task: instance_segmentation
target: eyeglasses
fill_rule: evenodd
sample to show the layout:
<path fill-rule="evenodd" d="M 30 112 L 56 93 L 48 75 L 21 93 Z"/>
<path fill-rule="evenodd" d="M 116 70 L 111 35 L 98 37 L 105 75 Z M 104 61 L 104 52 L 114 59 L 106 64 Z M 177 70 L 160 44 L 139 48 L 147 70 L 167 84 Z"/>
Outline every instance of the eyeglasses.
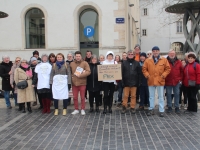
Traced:
<path fill-rule="evenodd" d="M 151 53 L 147 53 L 147 55 L 151 55 Z"/>
<path fill-rule="evenodd" d="M 17 60 L 14 62 L 19 62 L 21 60 Z"/>
<path fill-rule="evenodd" d="M 133 54 L 127 54 L 130 55 L 135 55 Z"/>

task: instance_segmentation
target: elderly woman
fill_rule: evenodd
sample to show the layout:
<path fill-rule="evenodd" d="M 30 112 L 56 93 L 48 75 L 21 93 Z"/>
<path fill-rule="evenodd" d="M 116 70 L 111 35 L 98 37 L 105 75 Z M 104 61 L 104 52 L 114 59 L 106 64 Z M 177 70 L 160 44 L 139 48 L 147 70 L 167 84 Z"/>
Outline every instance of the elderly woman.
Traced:
<path fill-rule="evenodd" d="M 54 102 L 55 111 L 54 114 L 56 117 L 58 114 L 58 102 L 59 100 L 63 100 L 63 115 L 65 116 L 67 113 L 67 105 L 69 96 L 68 93 L 69 89 L 71 86 L 71 71 L 68 63 L 65 62 L 65 59 L 63 54 L 62 53 L 58 53 L 56 56 L 56 61 L 52 66 L 52 68 L 50 78 L 50 83 L 52 86 L 52 90 Z"/>
<path fill-rule="evenodd" d="M 197 112 L 198 107 L 197 106 L 197 100 L 196 96 L 198 91 L 200 87 L 200 65 L 196 62 L 195 61 L 196 57 L 195 54 L 189 54 L 188 57 L 188 64 L 185 66 L 183 76 L 183 83 L 186 88 L 186 90 L 188 98 L 188 106 L 186 111 L 185 112 L 185 113 L 196 112 Z"/>
<path fill-rule="evenodd" d="M 20 57 L 16 57 L 15 59 L 15 63 L 13 65 L 11 69 L 10 80 L 10 84 L 13 89 L 14 89 L 14 93 L 15 105 L 17 105 L 17 89 L 16 85 L 14 81 L 14 73 L 16 68 L 18 68 L 20 63 L 21 59 Z M 19 105 L 19 111 L 23 110 L 22 109 L 21 105 Z"/>
<path fill-rule="evenodd" d="M 96 55 L 92 55 L 91 60 L 91 62 L 89 64 L 91 72 L 91 73 L 87 78 L 87 85 L 86 87 L 89 92 L 89 98 L 90 108 L 90 112 L 91 114 L 94 110 L 93 106 L 94 100 L 95 97 L 96 107 L 96 111 L 97 113 L 101 112 L 99 110 L 99 102 L 101 98 L 100 93 L 101 88 L 102 84 L 102 82 L 100 81 L 98 81 L 98 70 L 97 65 L 101 65 L 100 64 L 98 61 L 98 59 Z"/>
<path fill-rule="evenodd" d="M 51 96 L 50 84 L 49 83 L 51 70 L 52 68 L 51 64 L 48 61 L 48 56 L 47 54 L 43 54 L 41 57 L 41 63 L 37 65 L 35 69 L 35 73 L 32 85 L 33 85 L 33 87 L 37 86 L 38 93 L 40 94 L 42 99 L 43 109 L 42 113 L 50 113 Z"/>
<path fill-rule="evenodd" d="M 18 69 L 17 67 L 14 73 L 14 80 L 17 86 L 19 82 L 26 80 L 28 84 L 28 87 L 24 89 L 19 89 L 18 87 L 17 92 L 18 92 L 17 95 L 18 103 L 23 103 L 20 105 L 24 105 L 22 107 L 23 111 L 21 112 L 25 113 L 26 112 L 25 109 L 25 103 L 27 103 L 27 109 L 30 113 L 32 112 L 30 103 L 35 101 L 34 87 L 33 89 L 32 84 L 32 78 L 33 74 L 31 69 L 29 65 L 28 66 L 28 61 L 24 59 L 23 58 Z"/>
<path fill-rule="evenodd" d="M 8 109 L 11 109 L 12 107 L 10 101 L 10 92 L 12 89 L 11 85 L 10 84 L 10 78 L 11 72 L 11 68 L 13 64 L 10 60 L 9 56 L 3 56 L 2 59 L 3 60 L 0 66 L 0 76 L 2 79 L 2 90 L 4 90 L 4 96 L 6 104 Z"/>

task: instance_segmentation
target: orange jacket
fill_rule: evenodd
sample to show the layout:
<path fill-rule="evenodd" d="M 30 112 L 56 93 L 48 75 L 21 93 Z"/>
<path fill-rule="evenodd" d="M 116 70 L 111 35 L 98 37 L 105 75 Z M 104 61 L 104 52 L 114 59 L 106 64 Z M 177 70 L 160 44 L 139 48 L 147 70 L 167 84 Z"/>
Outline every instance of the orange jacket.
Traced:
<path fill-rule="evenodd" d="M 142 71 L 144 75 L 148 80 L 148 85 L 151 86 L 164 86 L 165 84 L 165 79 L 170 72 L 171 69 L 169 64 L 166 58 L 162 57 L 160 57 L 157 63 L 158 64 L 155 64 L 153 59 L 152 57 L 147 59 L 146 59 L 143 66 Z"/>

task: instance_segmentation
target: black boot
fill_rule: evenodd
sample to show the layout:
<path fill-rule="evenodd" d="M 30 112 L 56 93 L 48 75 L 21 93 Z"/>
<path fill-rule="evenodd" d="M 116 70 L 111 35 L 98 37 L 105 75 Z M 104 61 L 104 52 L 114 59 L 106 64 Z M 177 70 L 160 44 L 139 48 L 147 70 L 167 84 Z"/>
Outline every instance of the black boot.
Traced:
<path fill-rule="evenodd" d="M 21 103 L 22 109 L 22 113 L 26 113 L 25 108 L 25 103 Z"/>
<path fill-rule="evenodd" d="M 112 113 L 112 106 L 109 106 L 108 114 L 109 113 L 113 114 Z"/>
<path fill-rule="evenodd" d="M 29 113 L 32 113 L 32 108 L 31 110 L 30 102 L 27 102 L 27 109 Z"/>
<path fill-rule="evenodd" d="M 89 112 L 92 113 L 94 111 L 93 107 L 91 107 Z"/>
<path fill-rule="evenodd" d="M 100 112 L 99 107 L 96 107 L 96 112 L 99 113 Z"/>
<path fill-rule="evenodd" d="M 19 103 L 19 106 L 18 111 L 22 111 L 23 107 L 22 103 Z"/>

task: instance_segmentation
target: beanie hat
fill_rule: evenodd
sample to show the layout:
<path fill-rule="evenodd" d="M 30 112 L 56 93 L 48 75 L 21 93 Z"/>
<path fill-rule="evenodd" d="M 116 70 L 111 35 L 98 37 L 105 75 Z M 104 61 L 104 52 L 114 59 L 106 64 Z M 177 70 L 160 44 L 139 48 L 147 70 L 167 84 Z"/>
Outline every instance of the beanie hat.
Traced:
<path fill-rule="evenodd" d="M 155 50 L 160 50 L 158 46 L 154 46 L 152 49 L 152 51 Z"/>
<path fill-rule="evenodd" d="M 39 53 L 36 49 L 33 53 L 33 57 L 34 55 L 38 55 L 39 57 Z"/>
<path fill-rule="evenodd" d="M 195 59 L 196 59 L 196 58 L 195 54 L 191 53 L 189 53 L 188 58 L 191 57 Z"/>
<path fill-rule="evenodd" d="M 36 57 L 32 57 L 30 61 L 33 62 L 33 61 L 37 61 L 37 58 Z"/>
<path fill-rule="evenodd" d="M 142 52 L 140 53 L 140 57 L 143 56 L 146 58 L 147 58 L 147 57 L 146 53 Z"/>
<path fill-rule="evenodd" d="M 136 44 L 134 48 L 134 50 L 137 46 L 140 50 L 141 49 L 139 44 Z"/>

